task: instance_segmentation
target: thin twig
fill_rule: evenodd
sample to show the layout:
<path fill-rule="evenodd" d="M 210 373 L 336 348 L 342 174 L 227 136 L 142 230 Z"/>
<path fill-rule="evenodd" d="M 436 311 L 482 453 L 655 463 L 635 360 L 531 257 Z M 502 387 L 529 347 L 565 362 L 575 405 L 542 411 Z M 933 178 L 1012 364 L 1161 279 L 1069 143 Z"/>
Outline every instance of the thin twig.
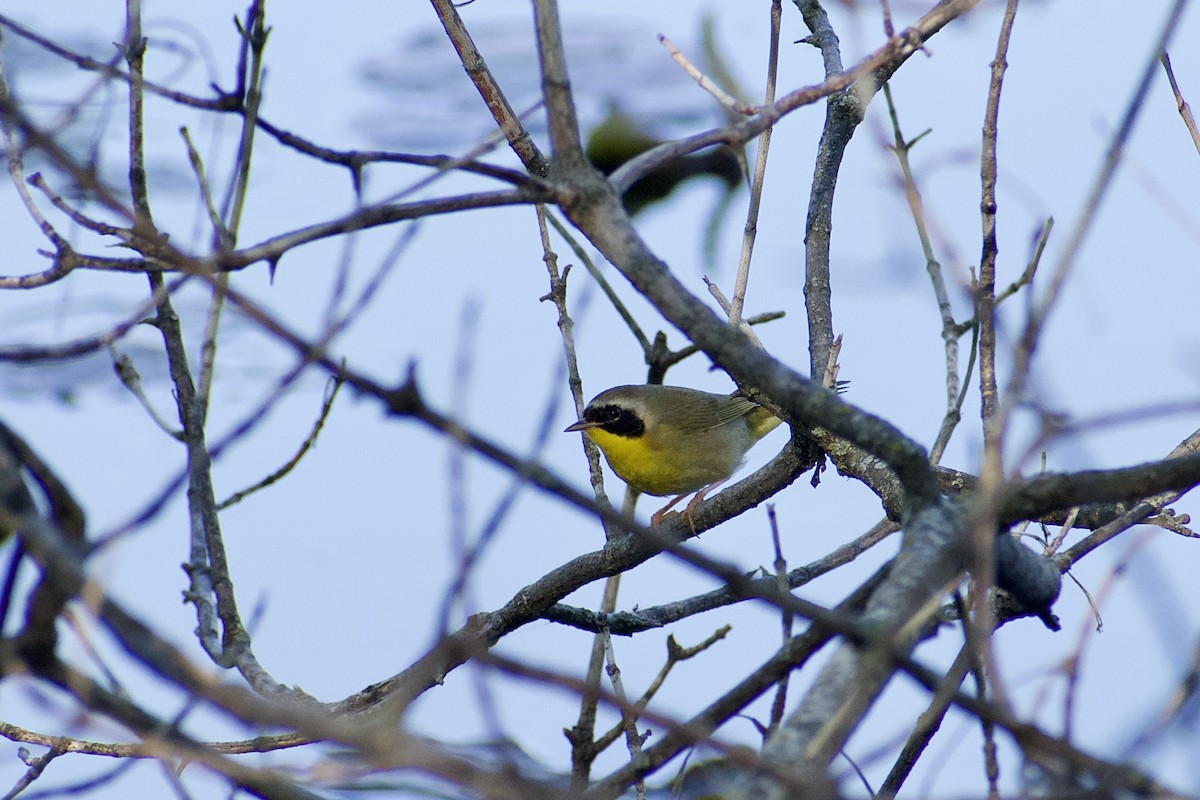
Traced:
<path fill-rule="evenodd" d="M 684 661 L 695 657 L 725 638 L 733 628 L 729 625 L 724 625 L 703 641 L 693 647 L 682 647 L 676 641 L 673 634 L 668 635 L 666 644 L 667 650 L 667 658 L 657 675 L 649 684 L 635 705 L 636 715 L 640 717 L 645 711 L 649 703 L 665 683 L 667 678 L 675 666 Z M 613 726 L 608 732 L 596 739 L 595 747 L 598 754 L 613 743 L 624 730 L 624 721 Z"/>
<path fill-rule="evenodd" d="M 613 693 L 620 703 L 622 710 L 622 725 L 624 729 L 626 743 L 630 756 L 630 763 L 635 764 L 641 762 L 643 739 L 637 728 L 637 711 L 629 701 L 624 688 L 621 672 L 617 664 L 611 636 L 605 631 L 599 635 L 603 644 L 606 666 L 606 672 L 613 686 Z M 637 800 L 645 800 L 646 796 L 644 781 L 639 778 L 635 783 L 635 788 Z"/>
<path fill-rule="evenodd" d="M 650 341 L 633 316 L 614 289 L 587 252 L 568 228 L 559 221 L 556 215 L 547 211 L 543 206 L 539 206 L 540 212 L 546 215 L 547 220 L 556 231 L 568 244 L 638 342 L 644 354 L 648 356 L 652 349 Z M 577 410 L 582 412 L 582 404 Z"/>
<path fill-rule="evenodd" d="M 751 184 L 750 197 L 743 234 L 743 239 L 733 297 L 728 313 L 730 326 L 738 327 L 742 320 L 751 262 L 756 237 L 768 156 L 773 128 L 767 128 L 760 134 Z M 770 28 L 768 61 L 764 95 L 766 104 L 774 103 L 778 74 L 780 33 L 782 22 L 782 0 L 772 0 L 770 8 Z"/>
<path fill-rule="evenodd" d="M 1037 237 L 1034 247 L 1034 251 L 1023 273 L 1008 286 L 996 296 L 996 305 L 1014 295 L 1022 288 L 1031 284 L 1035 276 L 1047 243 L 1054 226 L 1054 217 L 1048 217 L 1044 223 Z"/>
<path fill-rule="evenodd" d="M 1001 411 L 996 377 L 995 268 L 999 248 L 996 233 L 997 138 L 1000 103 L 1008 49 L 1019 0 L 1008 0 L 998 36 L 982 129 L 981 166 L 981 196 L 982 249 L 979 276 L 975 289 L 976 317 L 978 321 L 981 411 L 984 445 L 977 499 L 972 505 L 970 524 L 972 528 L 971 602 L 974 612 L 968 624 L 968 642 L 978 663 L 977 672 L 990 680 L 987 687 L 997 703 L 1006 708 L 1008 704 L 991 641 L 995 620 L 989 596 L 995 581 L 996 510 L 1004 485 L 1003 446 L 1007 425 L 1007 414 Z"/>
<path fill-rule="evenodd" d="M 548 172 L 548 162 L 541 153 L 529 133 L 522 124 L 471 38 L 452 0 L 430 0 L 449 39 L 455 48 L 464 67 L 513 151 L 531 174 L 545 176 Z"/>
<path fill-rule="evenodd" d="M 179 441 L 183 441 L 183 434 L 181 430 L 172 427 L 157 411 L 146 395 L 142 385 L 141 376 L 131 358 L 126 354 L 119 352 L 114 345 L 109 344 L 109 349 L 112 360 L 114 371 L 122 384 L 135 398 L 151 418 L 155 425 L 168 435 Z"/>
<path fill-rule="evenodd" d="M 68 243 L 57 231 L 41 211 L 34 200 L 24 177 L 23 155 L 24 149 L 18 144 L 7 114 L 0 114 L 0 129 L 3 133 L 6 162 L 12 182 L 25 209 L 41 231 L 60 253 L 70 249 Z M 7 71 L 2 57 L 0 57 L 0 99 L 7 103 L 12 101 L 7 79 Z M 3 44 L 3 38 L 0 34 L 0 44 Z"/>
<path fill-rule="evenodd" d="M 1190 106 L 1184 98 L 1175 78 L 1169 55 L 1165 49 L 1160 53 L 1160 60 L 1166 73 L 1168 80 L 1177 103 L 1178 110 L 1193 140 L 1198 152 L 1200 152 L 1200 132 Z"/>
<path fill-rule="evenodd" d="M 757 114 L 760 107 L 740 101 L 727 93 L 690 62 L 682 52 L 664 34 L 659 34 L 658 39 L 676 63 L 721 105 L 734 113 L 749 116 Z M 773 102 L 773 95 L 766 102 Z"/>
<path fill-rule="evenodd" d="M 217 510 L 223 510 L 242 501 L 247 497 L 278 482 L 297 467 L 308 451 L 312 449 L 325 425 L 332 410 L 334 401 L 342 385 L 342 381 L 336 377 L 331 377 L 327 383 L 324 397 L 317 417 L 310 432 L 292 457 L 276 470 L 252 485 L 234 493 L 217 505 Z"/>
<path fill-rule="evenodd" d="M 1166 491 L 1151 497 L 1147 497 L 1119 517 L 1096 529 L 1082 540 L 1056 556 L 1054 560 L 1060 571 L 1065 572 L 1080 559 L 1100 546 L 1126 530 L 1158 512 L 1168 504 L 1174 502 L 1183 495 L 1185 491 Z M 1172 450 L 1165 460 L 1177 459 L 1200 452 L 1200 430 L 1197 430 Z"/>
<path fill-rule="evenodd" d="M 911 167 L 909 152 L 921 136 L 912 141 L 907 141 L 902 132 L 890 85 L 884 84 L 883 93 L 892 126 L 894 143 L 892 149 L 900 168 L 906 197 L 926 261 L 926 269 L 929 275 L 940 315 L 945 359 L 946 411 L 941 428 L 930 452 L 931 463 L 938 464 L 961 415 L 962 402 L 965 398 L 958 370 L 959 350 L 957 328 L 941 263 L 935 255 L 926 220 L 924 204 Z M 885 18 L 890 25 L 890 17 Z"/>
<path fill-rule="evenodd" d="M 790 592 L 786 560 L 783 556 L 775 507 L 773 503 L 767 503 L 767 511 L 775 557 L 774 563 L 775 579 L 781 596 Z M 786 707 L 789 678 L 789 674 L 785 674 L 778 683 L 766 732 L 767 737 L 777 729 L 782 721 Z M 792 639 L 794 617 L 788 610 L 781 610 L 781 623 L 782 641 L 785 646 Z"/>
<path fill-rule="evenodd" d="M 586 253 L 564 226 L 542 206 L 537 205 L 537 214 L 544 259 L 550 277 L 550 292 L 541 299 L 553 301 L 558 315 L 558 325 L 563 343 L 568 382 L 577 416 L 581 416 L 585 405 L 573 332 L 574 324 L 567 307 L 567 280 L 569 269 L 560 274 L 556 254 L 552 248 L 546 223 L 550 222 L 573 249 L 635 334 L 645 343 L 645 337 Z M 605 660 L 605 632 L 601 629 L 594 638 L 586 672 L 587 691 L 581 694 L 579 715 L 574 726 L 565 732 L 571 744 L 572 784 L 578 790 L 587 785 L 592 764 L 602 748 L 595 739 L 595 727 L 603 665 Z M 599 450 L 585 435 L 581 437 L 594 494 L 598 503 L 608 505 Z M 618 574 L 606 578 L 599 614 L 604 615 L 616 609 L 620 578 Z M 605 522 L 606 539 L 611 539 L 617 530 Z"/>
<path fill-rule="evenodd" d="M 27 770 L 10 790 L 0 800 L 13 800 L 24 791 L 40 777 L 51 762 L 67 752 L 67 739 L 63 737 L 54 737 L 47 752 L 39 757 L 26 760 Z M 0 722 L 0 726 L 8 727 L 8 723 Z"/>
<path fill-rule="evenodd" d="M 533 5 L 542 90 L 549 123 L 549 135 L 556 166 L 568 171 L 585 170 L 590 174 L 591 168 L 583 148 L 571 81 L 569 76 L 558 4 L 552 0 L 534 0 Z M 531 169 L 534 174 L 545 174 Z"/>
<path fill-rule="evenodd" d="M 686 618 L 747 600 L 747 595 L 728 586 L 713 591 L 661 605 L 608 614 L 603 617 L 588 611 L 559 603 L 543 614 L 543 618 L 589 631 L 598 632 L 605 625 L 613 635 L 633 635 L 642 631 L 659 628 Z M 899 530 L 899 526 L 887 519 L 883 519 L 863 534 L 809 564 L 792 569 L 786 576 L 789 591 L 805 585 L 813 580 L 853 561 L 879 543 Z M 774 578 L 751 579 L 765 590 Z"/>
<path fill-rule="evenodd" d="M 678 350 L 666 354 L 659 362 L 664 368 L 672 366 L 702 351 L 698 345 L 690 344 Z M 756 326 L 784 318 L 787 314 L 783 310 L 758 314 L 742 321 L 751 326 Z"/>
<path fill-rule="evenodd" d="M 720 288 L 718 284 L 704 276 L 703 280 L 710 294 L 727 315 L 732 314 L 733 309 L 732 305 Z M 765 350 L 765 347 L 757 335 L 750 327 L 746 320 L 742 319 L 738 321 L 738 326 L 745 335 L 759 348 Z M 730 324 L 734 323 L 730 318 Z"/>
<path fill-rule="evenodd" d="M 939 729 L 946 714 L 952 704 L 954 695 L 968 673 L 970 666 L 970 650 L 964 645 L 934 692 L 925 711 L 919 715 L 911 732 L 879 790 L 875 800 L 890 800 L 895 797 Z"/>
<path fill-rule="evenodd" d="M 249 54 L 249 68 L 241 70 L 241 77 L 245 79 L 245 100 L 241 134 L 235 163 L 234 174 L 219 221 L 213 225 L 213 249 L 217 256 L 235 248 L 248 189 L 256 123 L 262 98 L 263 55 L 269 31 L 265 24 L 265 9 L 263 3 L 255 1 L 250 7 L 246 26 L 240 26 L 242 63 Z M 207 418 L 216 364 L 217 338 L 229 279 L 228 272 L 222 272 L 211 285 L 212 293 L 200 349 L 200 366 L 197 383 L 196 399 L 203 423 Z M 197 173 L 203 183 L 203 169 Z"/>
<path fill-rule="evenodd" d="M 184 142 L 192 170 L 197 182 L 197 187 L 209 218 L 209 223 L 214 233 L 214 244 L 218 246 L 224 237 L 221 233 L 224 227 L 220 213 L 217 209 L 211 186 L 205 169 L 203 160 L 193 142 L 188 127 L 180 127 L 180 135 Z"/>

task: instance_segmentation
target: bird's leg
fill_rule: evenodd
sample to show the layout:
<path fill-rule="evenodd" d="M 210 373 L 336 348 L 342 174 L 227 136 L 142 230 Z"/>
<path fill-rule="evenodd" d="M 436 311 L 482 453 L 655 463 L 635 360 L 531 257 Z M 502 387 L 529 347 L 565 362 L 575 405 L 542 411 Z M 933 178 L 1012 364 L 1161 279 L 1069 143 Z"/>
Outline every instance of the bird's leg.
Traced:
<path fill-rule="evenodd" d="M 671 509 L 687 496 L 687 492 L 675 497 L 666 505 L 651 515 L 651 527 L 658 527 L 663 520 L 669 517 L 672 513 L 676 514 L 680 512 L 671 512 Z"/>
<path fill-rule="evenodd" d="M 724 483 L 728 479 L 723 479 L 712 483 L 700 489 L 686 507 L 682 513 L 687 520 L 692 531 L 695 532 L 695 527 L 692 515 L 694 510 L 705 498 L 707 493 L 715 489 Z"/>
<path fill-rule="evenodd" d="M 694 510 L 705 498 L 707 493 L 723 484 L 727 478 L 707 485 L 699 490 L 685 508 L 682 513 L 687 520 L 691 529 L 695 532 L 695 527 L 692 515 Z M 651 527 L 658 527 L 663 520 L 682 512 L 674 512 L 670 510 L 688 495 L 685 493 L 674 498 L 664 507 L 651 516 Z"/>

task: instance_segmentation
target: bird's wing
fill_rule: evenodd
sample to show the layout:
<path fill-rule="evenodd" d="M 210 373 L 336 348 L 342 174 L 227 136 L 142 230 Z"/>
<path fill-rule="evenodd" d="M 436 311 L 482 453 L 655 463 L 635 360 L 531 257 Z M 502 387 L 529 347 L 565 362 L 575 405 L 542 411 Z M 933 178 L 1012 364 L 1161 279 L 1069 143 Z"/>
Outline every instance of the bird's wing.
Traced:
<path fill-rule="evenodd" d="M 739 397 L 730 398 L 727 402 L 722 402 L 716 412 L 716 421 L 705 429 L 710 429 L 718 427 L 745 416 L 759 406 L 745 397 Z"/>

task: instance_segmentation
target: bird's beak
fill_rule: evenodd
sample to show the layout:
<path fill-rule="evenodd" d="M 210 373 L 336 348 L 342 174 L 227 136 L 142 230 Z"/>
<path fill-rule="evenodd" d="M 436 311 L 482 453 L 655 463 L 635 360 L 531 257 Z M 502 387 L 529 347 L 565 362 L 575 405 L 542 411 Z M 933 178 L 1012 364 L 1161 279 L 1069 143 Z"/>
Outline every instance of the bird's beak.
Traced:
<path fill-rule="evenodd" d="M 592 421 L 581 419 L 564 429 L 564 432 L 570 432 L 583 431 L 597 427 L 598 427 L 599 423 Z"/>

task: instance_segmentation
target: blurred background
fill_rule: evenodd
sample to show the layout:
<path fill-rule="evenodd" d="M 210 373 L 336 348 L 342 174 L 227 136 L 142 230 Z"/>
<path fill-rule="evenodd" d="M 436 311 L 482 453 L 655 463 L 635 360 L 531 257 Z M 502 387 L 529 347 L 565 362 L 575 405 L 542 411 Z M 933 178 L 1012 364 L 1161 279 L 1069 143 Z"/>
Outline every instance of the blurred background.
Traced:
<path fill-rule="evenodd" d="M 511 476 L 469 454 L 459 469 L 451 442 L 343 391 L 315 448 L 284 481 L 231 508 L 221 517 L 238 595 L 263 665 L 280 681 L 332 702 L 401 671 L 435 641 L 442 605 L 460 562 L 453 531 L 475 537 L 513 484 Z M 510 207 L 423 219 L 398 259 L 388 260 L 410 227 L 397 224 L 311 244 L 285 255 L 271 276 L 261 263 L 234 274 L 231 283 L 300 334 L 314 335 L 383 269 L 383 288 L 329 349 L 383 382 L 398 382 L 412 363 L 428 402 L 518 454 L 531 454 L 582 489 L 588 477 L 578 437 L 558 433 L 574 419 L 547 279 L 532 208 Z M 1077 422 L 1119 412 L 1128 418 L 1052 441 L 1044 453 L 1047 470 L 1103 469 L 1161 458 L 1196 428 L 1200 340 L 1193 307 L 1200 294 L 1200 160 L 1159 68 L 1112 185 L 1038 350 L 1032 395 L 1007 445 L 1011 472 L 1037 473 L 1041 451 L 1021 461 L 1046 410 Z M 996 635 L 1002 670 L 1016 708 L 1106 759 L 1129 759 L 1181 791 L 1200 791 L 1191 719 L 1132 749 L 1190 667 L 1199 622 L 1193 598 L 1197 543 L 1156 528 L 1137 528 L 1083 561 L 1072 574 L 1100 603 L 1103 633 L 1082 590 L 1065 581 L 1057 635 L 1023 619 Z M 1088 7 L 1045 0 L 1023 4 L 1015 24 L 999 118 L 999 287 L 1022 274 L 1046 218 L 1056 221 L 1034 288 L 1042 291 L 1079 216 L 1162 26 L 1160 9 L 1105 1 Z M 363 0 L 336 10 L 318 2 L 270 5 L 263 118 L 325 147 L 463 155 L 492 134 L 490 119 L 430 9 Z M 847 398 L 928 446 L 945 412 L 945 367 L 937 308 L 890 147 L 891 127 L 879 95 L 849 148 L 838 184 L 833 233 L 833 299 Z M 769 6 L 613 0 L 602 14 L 564 3 L 567 49 L 585 131 L 618 110 L 661 139 L 723 125 L 722 110 L 669 59 L 656 34 L 703 61 L 702 22 L 711 19 L 713 46 L 753 101 L 763 91 Z M 47 364 L 0 363 L 0 416 L 29 440 L 77 495 L 97 536 L 125 527 L 180 476 L 185 455 L 114 376 L 109 353 Z M 907 137 L 928 131 L 911 156 L 959 321 L 972 313 L 967 289 L 980 252 L 980 132 L 1002 3 L 989 2 L 937 35 L 890 84 Z M 276 398 L 279 379 L 296 365 L 296 355 L 231 308 L 224 319 L 208 438 L 214 446 L 266 402 L 270 413 L 220 451 L 215 468 L 219 498 L 244 488 L 288 460 L 319 414 L 327 377 L 312 368 Z M 774 130 L 746 313 L 787 312 L 757 331 L 772 354 L 805 372 L 804 223 L 823 106 L 790 113 Z M 566 692 L 465 667 L 416 702 L 408 722 L 414 731 L 466 746 L 505 738 L 551 772 L 565 771 L 579 701 Z M 116 187 L 126 187 L 125 94 L 4 30 L 2 54 L 14 96 Z M 768 607 L 743 603 L 616 643 L 626 685 L 639 692 L 662 665 L 668 633 L 687 647 L 731 623 L 730 638 L 676 670 L 651 707 L 680 718 L 748 673 L 779 646 L 779 619 Z M 604 543 L 596 520 L 526 487 L 473 571 L 450 623 L 498 606 L 549 570 Z M 152 521 L 127 533 L 92 566 L 106 590 L 198 660 L 194 610 L 181 602 L 188 543 L 185 496 L 178 490 Z M 153 99 L 147 105 L 148 171 L 156 219 L 178 247 L 204 253 L 211 235 L 178 128 L 187 126 L 217 187 L 226 186 L 240 121 Z M 722 210 L 727 184 L 712 177 L 689 182 L 637 216 L 639 231 L 682 280 L 704 298 L 703 274 L 732 292 L 747 192 Z M 144 276 L 80 271 L 45 289 L 0 292 L 0 346 L 62 343 L 103 331 L 134 313 L 148 295 Z M 358 203 L 347 171 L 315 162 L 259 134 L 240 242 L 243 246 L 353 211 Z M 242 5 L 219 2 L 181 6 L 145 3 L 148 79 L 203 96 L 233 83 Z M 774 499 L 789 567 L 819 559 L 882 517 L 876 497 L 830 470 L 814 490 L 805 477 Z M 544 133 L 530 11 L 525 3 L 472 3 L 459 10 L 512 103 L 539 137 Z M 569 283 L 585 395 L 646 378 L 639 347 L 581 268 Z M 3 14 L 74 50 L 107 61 L 124 34 L 120 4 L 61 1 L 46 5 L 0 4 Z M 906 787 L 916 796 L 952 797 L 979 788 L 982 772 L 978 724 L 955 712 Z M 38 731 L 125 742 L 127 735 L 31 680 L 0 682 L 0 719 Z M 847 752 L 877 787 L 926 693 L 895 681 Z M 648 607 L 716 588 L 712 579 L 661 556 L 624 576 L 619 608 Z M 500 653 L 579 675 L 593 637 L 542 621 L 504 638 Z M 752 572 L 774 559 L 764 507 L 704 534 L 694 547 Z M 47 245 L 8 182 L 0 192 L 6 276 L 45 270 Z M 158 332 L 141 325 L 115 345 L 141 372 L 150 403 L 168 420 L 175 414 Z M 780 93 L 823 80 L 822 64 L 794 7 L 785 3 Z M 847 66 L 885 41 L 876 3 L 829 6 Z M 185 698 L 134 666 L 100 633 L 90 642 L 157 713 L 173 716 Z M 896 551 L 898 536 L 798 593 L 834 605 Z M 1200 97 L 1200 21 L 1193 9 L 1174 33 L 1172 59 L 1185 97 Z M 975 390 L 943 464 L 976 473 L 981 441 Z M 378 165 L 366 173 L 364 202 L 399 196 L 429 172 L 408 166 Z M 90 792 L 94 797 L 146 796 L 165 787 L 157 767 L 138 763 Z M 112 771 L 98 759 L 75 755 L 54 764 L 36 788 L 71 785 Z M 666 382 L 726 392 L 733 384 L 698 356 L 671 370 Z M 248 758 L 322 776 L 338 764 L 325 752 L 298 750 Z M 1001 307 L 1002 386 L 1027 304 L 1020 294 Z M 209 298 L 193 285 L 176 298 L 191 344 L 198 346 Z M 192 733 L 212 741 L 255 735 L 203 710 L 188 718 Z M 450 172 L 416 193 L 426 198 L 496 188 L 481 178 Z M 667 326 L 608 266 L 621 297 L 650 334 Z M 925 664 L 944 667 L 958 650 L 958 634 L 945 634 L 916 651 Z M 0 789 L 25 773 L 14 743 L 0 740 Z M 223 784 L 192 767 L 182 777 L 193 797 L 220 797 Z M 743 475 L 768 460 L 788 439 L 779 430 L 753 450 Z M 749 719 L 721 728 L 721 739 L 756 745 L 760 737 Z M 85 253 L 127 254 L 65 225 Z M 922 4 L 892 2 L 897 29 L 925 12 Z M 1060 665 L 1082 647 L 1082 668 L 1069 691 Z M 844 794 L 866 795 L 845 762 L 837 763 Z M 1002 787 L 1017 787 L 1021 769 L 1006 749 Z M 593 584 L 565 601 L 596 608 L 601 586 Z M 598 763 L 601 776 L 629 757 L 616 747 Z M 499 146 L 485 160 L 516 167 L 512 153 Z M 1142 413 L 1165 403 L 1186 406 L 1186 414 Z M 62 194 L 64 175 L 34 161 Z M 814 670 L 793 676 L 793 702 Z M 559 239 L 560 265 L 578 261 Z M 768 699 L 747 711 L 766 719 Z"/>

